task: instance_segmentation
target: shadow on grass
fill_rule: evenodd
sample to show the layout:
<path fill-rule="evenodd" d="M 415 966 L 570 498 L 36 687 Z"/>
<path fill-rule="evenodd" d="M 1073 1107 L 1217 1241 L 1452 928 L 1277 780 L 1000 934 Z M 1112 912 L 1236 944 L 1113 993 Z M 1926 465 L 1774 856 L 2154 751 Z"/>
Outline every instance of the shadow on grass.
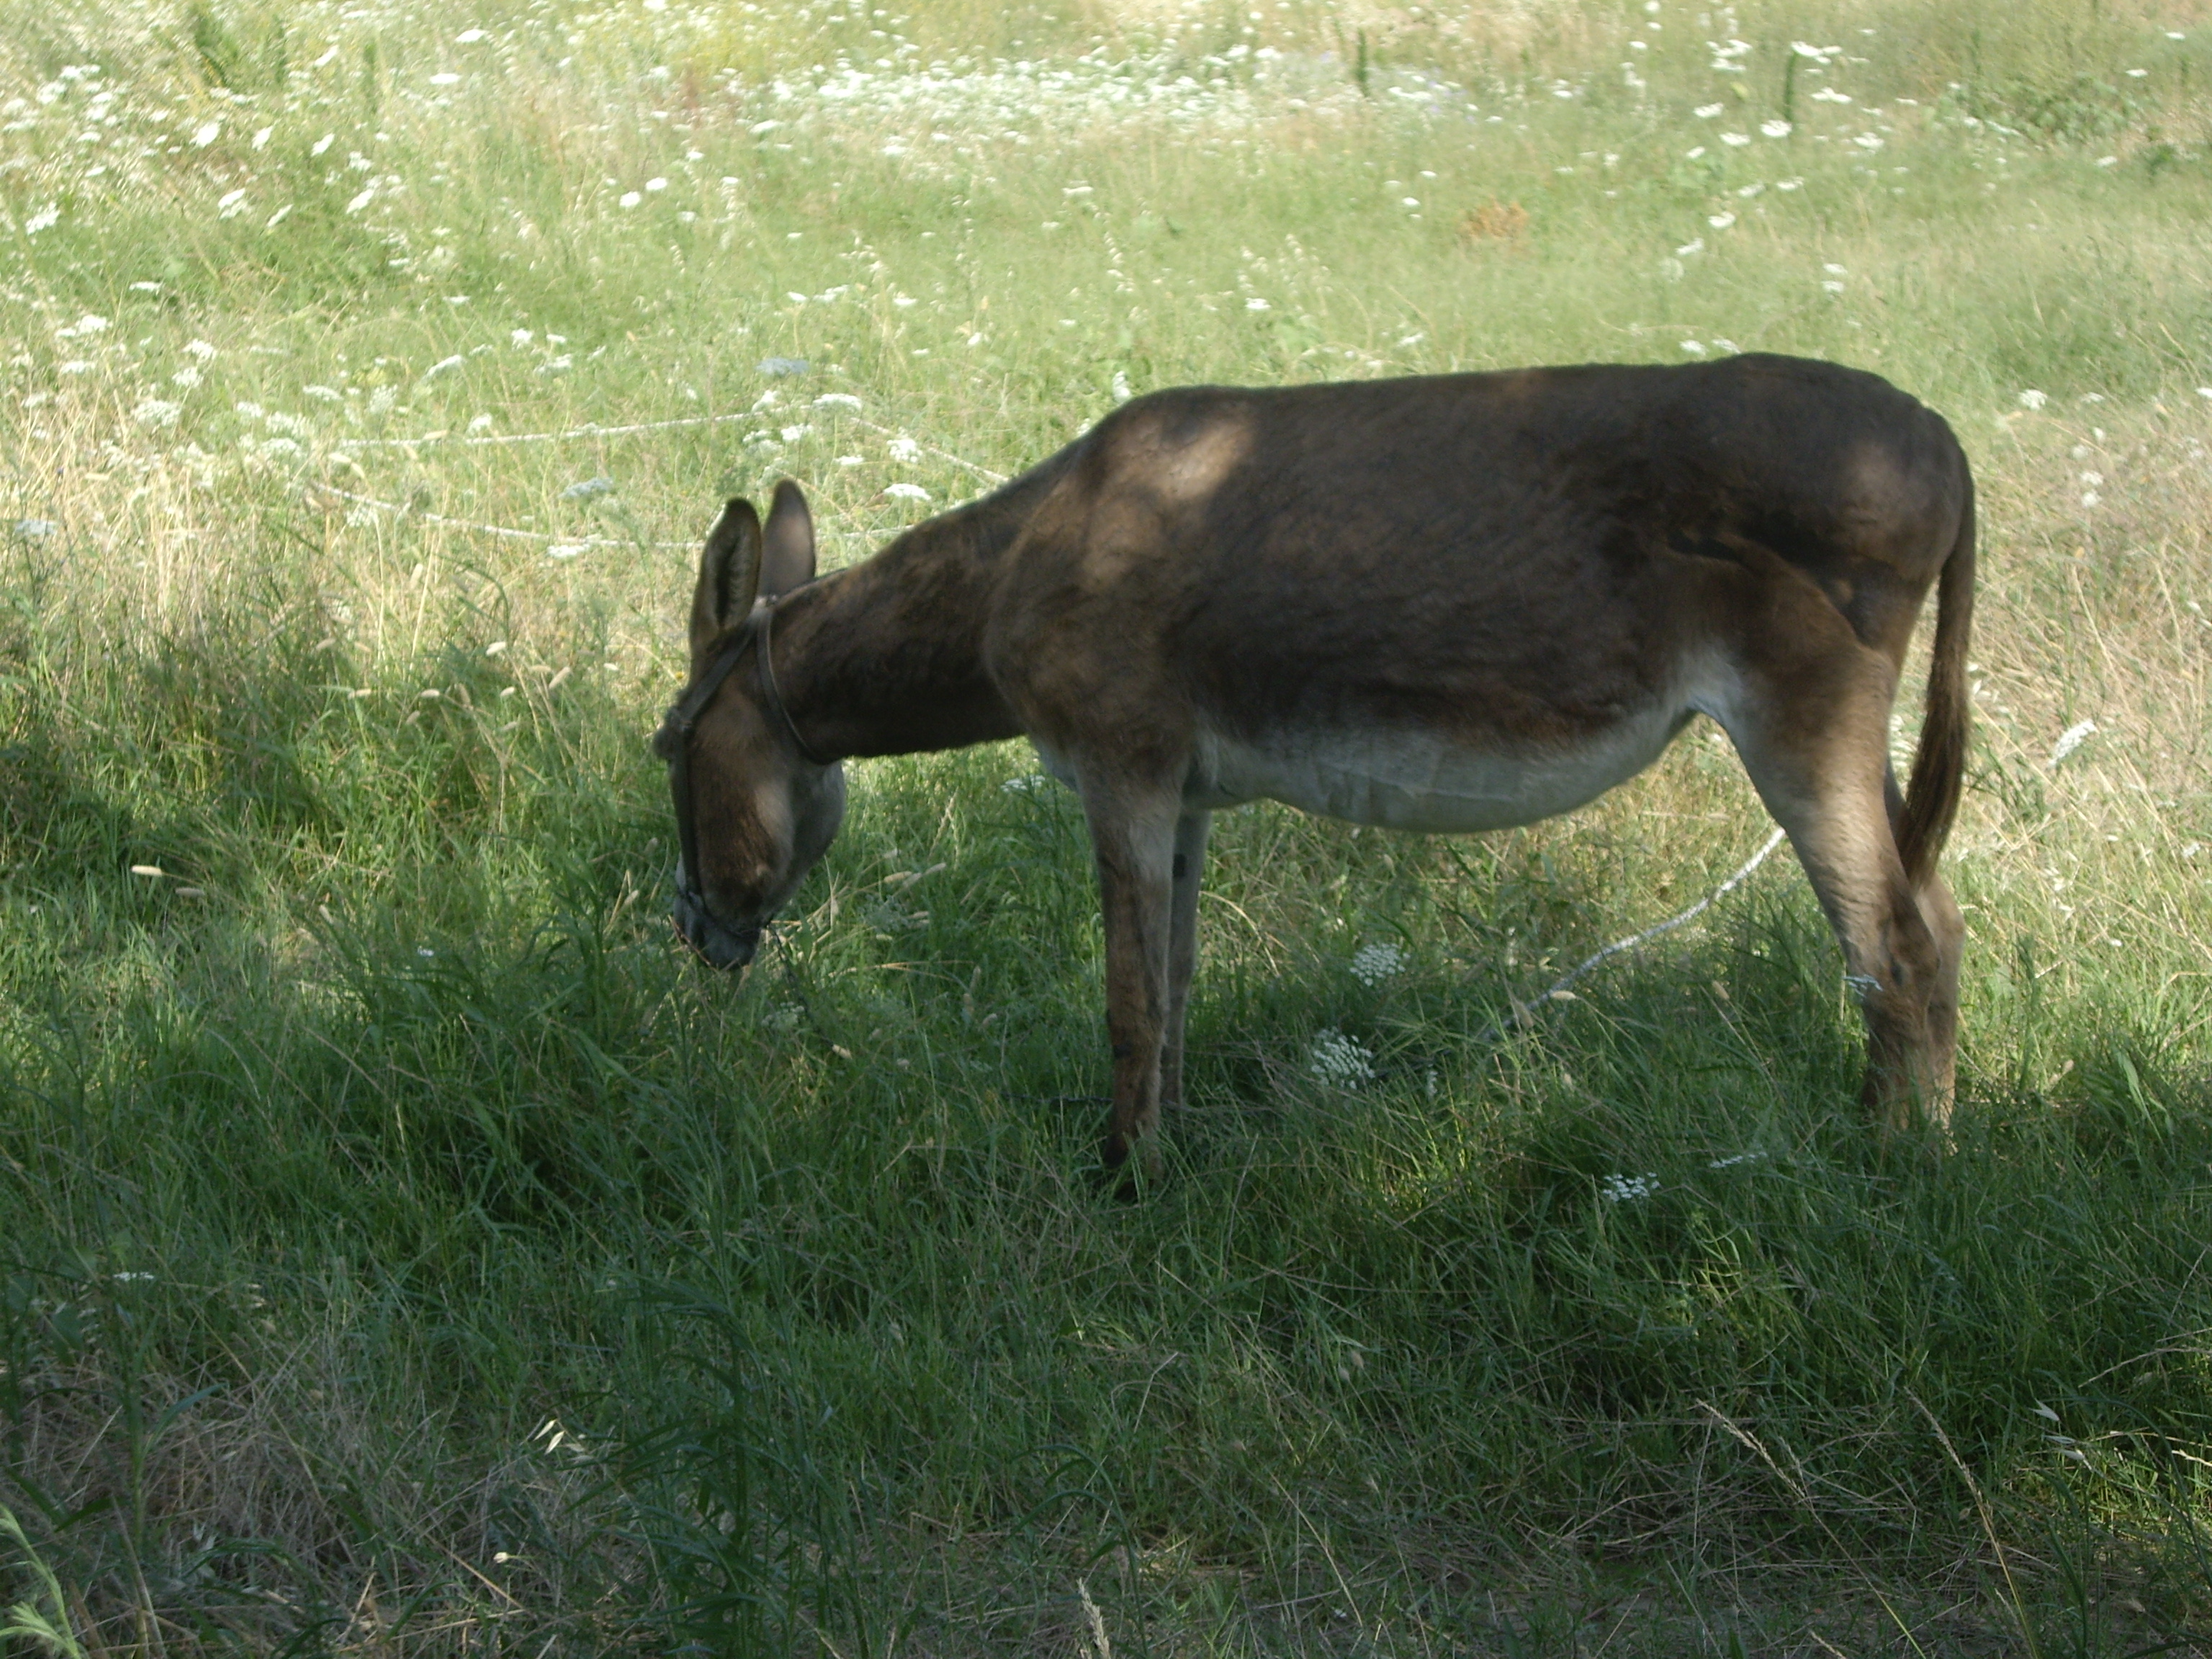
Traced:
<path fill-rule="evenodd" d="M 2125 1652 L 2203 1616 L 2208 1081 L 2103 1011 L 2049 1011 L 2032 1038 L 2056 1085 L 1972 1087 L 1952 1151 L 1879 1142 L 1855 1109 L 1860 1048 L 1826 931 L 1794 882 L 1758 890 L 1699 939 L 1667 940 L 1503 1042 L 1474 1041 L 1514 994 L 1603 933 L 1607 899 L 1592 869 L 1529 841 L 1492 849 L 1485 871 L 1276 813 L 1250 814 L 1224 833 L 1173 1179 L 1134 1206 L 1104 1201 L 1089 1178 L 1102 1066 L 1094 893 L 1079 813 L 1000 750 L 860 769 L 852 826 L 751 977 L 738 983 L 692 969 L 662 922 L 666 806 L 641 743 L 651 714 L 590 689 L 518 716 L 463 617 L 412 679 L 353 697 L 310 611 L 44 669 L 21 634 L 9 649 L 42 690 L 15 710 L 7 742 L 48 759 L 9 783 L 0 1049 L 4 1496 L 109 1638 L 159 1616 L 199 1644 L 342 1648 L 418 1623 L 529 1630 L 592 1648 L 922 1643 L 951 1651 L 1111 1638 L 1130 1652 L 1376 1643 L 1566 1652 L 1595 1609 L 1722 1652 L 1817 1629 L 1875 1647 L 1974 1652 L 2027 1618 L 2045 1652 Z M 1322 1031 L 1361 1045 L 1374 1076 L 1346 1089 L 1313 1073 Z M 1402 943 L 1401 971 L 1359 979 L 1346 914 Z"/>

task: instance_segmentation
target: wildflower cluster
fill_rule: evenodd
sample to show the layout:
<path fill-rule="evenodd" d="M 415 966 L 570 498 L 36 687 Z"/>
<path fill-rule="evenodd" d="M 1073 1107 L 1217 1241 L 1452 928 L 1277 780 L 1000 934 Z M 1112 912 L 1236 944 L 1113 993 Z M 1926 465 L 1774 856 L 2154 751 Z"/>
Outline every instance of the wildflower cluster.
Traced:
<path fill-rule="evenodd" d="M 1406 965 L 1405 955 L 1396 945 L 1387 942 L 1378 942 L 1365 945 L 1354 955 L 1350 964 L 1351 973 L 1364 984 L 1373 987 L 1401 972 Z"/>
<path fill-rule="evenodd" d="M 1356 1088 L 1372 1081 L 1378 1076 L 1373 1053 L 1357 1041 L 1334 1029 L 1326 1029 L 1316 1035 L 1309 1054 L 1309 1073 L 1331 1086 L 1346 1089 Z"/>

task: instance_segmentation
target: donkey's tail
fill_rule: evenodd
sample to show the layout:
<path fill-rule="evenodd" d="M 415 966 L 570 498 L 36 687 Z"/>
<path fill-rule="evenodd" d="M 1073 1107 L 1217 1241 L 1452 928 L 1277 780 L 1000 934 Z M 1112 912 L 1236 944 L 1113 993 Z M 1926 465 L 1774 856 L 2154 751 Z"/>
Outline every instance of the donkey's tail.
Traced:
<path fill-rule="evenodd" d="M 1958 533 L 1941 571 L 1937 592 L 1937 609 L 1922 730 L 1903 807 L 1896 824 L 1895 841 L 1909 882 L 1917 891 L 1929 879 L 1954 818 L 1961 793 L 1969 725 L 1969 695 L 1966 675 L 1972 607 L 1976 543 L 1976 522 L 1972 479 L 1960 458 L 1966 495 Z"/>

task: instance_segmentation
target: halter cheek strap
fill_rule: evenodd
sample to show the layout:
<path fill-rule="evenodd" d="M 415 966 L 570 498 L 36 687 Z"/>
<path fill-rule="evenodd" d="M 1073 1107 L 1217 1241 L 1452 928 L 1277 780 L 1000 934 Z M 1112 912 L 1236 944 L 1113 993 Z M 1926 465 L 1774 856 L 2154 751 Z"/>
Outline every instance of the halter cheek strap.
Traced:
<path fill-rule="evenodd" d="M 832 763 L 831 759 L 820 756 L 805 741 L 783 701 L 775 678 L 771 653 L 772 634 L 775 607 L 772 604 L 763 610 L 759 629 L 758 671 L 763 698 L 778 720 L 802 759 L 817 767 L 825 767 Z"/>

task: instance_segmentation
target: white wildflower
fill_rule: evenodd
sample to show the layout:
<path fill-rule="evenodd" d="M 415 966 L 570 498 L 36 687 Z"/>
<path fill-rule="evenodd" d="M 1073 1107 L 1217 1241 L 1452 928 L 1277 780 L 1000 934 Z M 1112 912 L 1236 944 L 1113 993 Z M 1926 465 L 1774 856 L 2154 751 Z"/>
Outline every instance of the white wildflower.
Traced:
<path fill-rule="evenodd" d="M 1387 942 L 1378 942 L 1364 946 L 1352 959 L 1350 969 L 1354 977 L 1370 988 L 1403 970 L 1405 957 L 1398 946 Z"/>
<path fill-rule="evenodd" d="M 1704 356 L 1708 348 L 1701 342 L 1694 339 L 1685 339 L 1680 343 L 1680 349 L 1686 354 L 1695 356 Z"/>
<path fill-rule="evenodd" d="M 344 212 L 349 215 L 357 214 L 372 203 L 375 198 L 376 189 L 373 184 L 361 191 L 347 203 Z"/>
<path fill-rule="evenodd" d="M 1721 142 L 1730 147 L 1741 147 L 1749 145 L 1753 141 L 1749 135 L 1737 132 L 1724 132 L 1720 135 Z"/>
<path fill-rule="evenodd" d="M 1317 1034 L 1309 1054 L 1310 1074 L 1324 1082 L 1342 1088 L 1354 1088 L 1376 1079 L 1373 1054 L 1358 1042 L 1331 1028 Z"/>
<path fill-rule="evenodd" d="M 781 428 L 779 435 L 785 443 L 796 443 L 810 435 L 813 428 L 808 424 L 800 423 Z"/>
<path fill-rule="evenodd" d="M 272 230 L 284 221 L 293 212 L 293 204 L 288 204 L 275 210 L 264 222 L 264 230 Z"/>
<path fill-rule="evenodd" d="M 488 38 L 488 32 L 481 27 L 472 27 L 463 31 L 455 37 L 457 43 L 465 45 L 476 44 Z"/>
<path fill-rule="evenodd" d="M 273 127 L 264 127 L 254 133 L 251 141 L 251 147 L 258 151 L 265 148 L 273 133 Z"/>
<path fill-rule="evenodd" d="M 548 547 L 547 551 L 550 557 L 561 560 L 573 559 L 586 551 L 588 544 L 555 544 Z"/>
<path fill-rule="evenodd" d="M 465 367 L 467 360 L 465 355 L 455 354 L 441 360 L 426 369 L 421 378 L 425 382 L 453 371 Z"/>
<path fill-rule="evenodd" d="M 1263 297 L 1253 297 L 1247 300 L 1246 306 L 1248 312 L 1266 312 L 1271 308 L 1270 302 Z"/>
<path fill-rule="evenodd" d="M 633 209 L 640 205 L 643 198 L 640 191 L 629 191 L 623 193 L 618 199 L 618 205 L 624 210 Z"/>
<path fill-rule="evenodd" d="M 335 133 L 325 133 L 310 148 L 310 155 L 313 157 L 320 157 L 331 149 L 335 140 Z"/>
<path fill-rule="evenodd" d="M 215 142 L 221 135 L 222 125 L 220 118 L 214 118 L 205 122 L 197 128 L 191 136 L 191 142 L 194 149 L 205 149 Z"/>
<path fill-rule="evenodd" d="M 1794 129 L 1791 122 L 1778 118 L 1766 121 L 1761 124 L 1759 130 L 1764 136 L 1778 139 L 1789 137 Z"/>
<path fill-rule="evenodd" d="M 218 349 L 203 339 L 195 338 L 186 343 L 183 349 L 203 364 L 212 361 L 218 354 Z"/>
<path fill-rule="evenodd" d="M 141 424 L 150 428 L 160 428 L 174 426 L 182 412 L 182 407 L 179 403 L 149 398 L 141 401 L 133 410 L 134 416 Z"/>
<path fill-rule="evenodd" d="M 495 424 L 493 416 L 488 411 L 476 416 L 469 422 L 466 430 L 471 436 L 489 432 Z"/>
<path fill-rule="evenodd" d="M 2048 400 L 2047 394 L 2038 389 L 2027 389 L 2019 393 L 2017 401 L 2021 407 L 2030 410 L 2039 410 L 2045 407 Z"/>
<path fill-rule="evenodd" d="M 2054 769 L 2080 748 L 2085 741 L 2100 730 L 2094 720 L 2084 720 L 2070 726 L 2054 743 L 2048 764 Z"/>
<path fill-rule="evenodd" d="M 371 416 L 379 417 L 388 416 L 397 405 L 398 393 L 396 387 L 390 386 L 380 386 L 372 392 L 368 401 L 368 410 Z"/>
<path fill-rule="evenodd" d="M 1701 237 L 1692 239 L 1689 243 L 1676 247 L 1674 251 L 1676 257 L 1686 258 L 1703 252 L 1705 244 Z"/>
<path fill-rule="evenodd" d="M 1109 390 L 1117 403 L 1127 401 L 1134 395 L 1125 370 L 1116 369 L 1112 376 Z"/>
<path fill-rule="evenodd" d="M 669 181 L 665 177 L 657 176 L 646 181 L 644 188 L 647 193 L 656 193 L 666 190 Z"/>
<path fill-rule="evenodd" d="M 243 187 L 231 191 L 217 199 L 218 219 L 227 220 L 236 216 L 246 210 L 247 192 Z"/>
<path fill-rule="evenodd" d="M 202 371 L 196 366 L 189 364 L 182 367 L 173 373 L 170 378 L 173 384 L 186 390 L 195 388 L 201 383 Z"/>
<path fill-rule="evenodd" d="M 1632 1176 L 1609 1175 L 1602 1178 L 1600 1194 L 1609 1202 L 1619 1204 L 1644 1199 L 1657 1192 L 1660 1183 L 1655 1174 Z"/>
<path fill-rule="evenodd" d="M 932 500 L 927 491 L 920 486 L 909 483 L 899 482 L 885 486 L 884 494 L 896 498 L 911 500 L 926 503 Z"/>
<path fill-rule="evenodd" d="M 909 437 L 899 436 L 892 438 L 887 446 L 887 451 L 893 460 L 904 464 L 911 464 L 920 461 L 922 453 L 920 445 Z"/>
<path fill-rule="evenodd" d="M 1736 216 L 1732 212 L 1724 212 L 1720 214 L 1709 216 L 1707 222 L 1710 227 L 1717 230 L 1727 228 L 1734 225 L 1736 221 Z"/>
<path fill-rule="evenodd" d="M 60 216 L 58 204 L 51 204 L 30 216 L 24 222 L 24 229 L 27 234 L 38 234 L 57 224 Z"/>
<path fill-rule="evenodd" d="M 1696 107 L 1692 112 L 1698 118 L 1707 119 L 1717 118 L 1723 112 L 1724 106 L 1719 102 Z"/>
<path fill-rule="evenodd" d="M 1732 1156 L 1709 1161 L 1708 1169 L 1717 1170 L 1729 1168 L 1747 1163 L 1763 1160 L 1765 1155 L 1762 1151 L 1753 1150 Z"/>
<path fill-rule="evenodd" d="M 819 408 L 847 408 L 857 410 L 863 406 L 861 399 L 855 395 L 840 392 L 826 392 L 813 398 L 813 406 Z"/>
<path fill-rule="evenodd" d="M 457 73 L 447 70 L 431 75 L 428 78 L 428 83 L 434 87 L 449 87 L 458 84 L 462 77 Z"/>
<path fill-rule="evenodd" d="M 301 387 L 302 395 L 318 401 L 335 403 L 343 401 L 343 394 L 337 389 L 325 385 L 312 384 Z"/>

